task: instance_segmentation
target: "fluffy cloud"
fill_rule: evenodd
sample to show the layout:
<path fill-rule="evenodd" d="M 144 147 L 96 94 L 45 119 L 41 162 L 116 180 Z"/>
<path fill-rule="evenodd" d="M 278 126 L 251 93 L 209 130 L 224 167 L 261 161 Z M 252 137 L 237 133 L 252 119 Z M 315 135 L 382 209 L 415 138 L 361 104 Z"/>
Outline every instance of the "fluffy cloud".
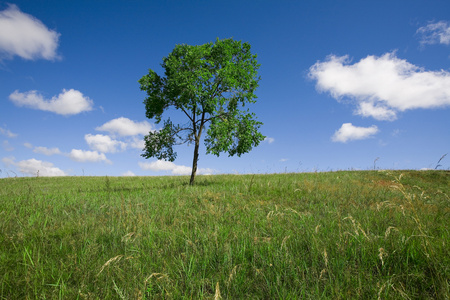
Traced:
<path fill-rule="evenodd" d="M 139 122 L 135 122 L 129 119 L 124 117 L 119 117 L 121 118 L 114 119 L 96 128 L 97 131 L 104 131 L 108 132 L 112 135 L 127 136 L 143 135 L 147 135 L 152 129 L 151 124 L 146 121 Z"/>
<path fill-rule="evenodd" d="M 90 148 L 97 151 L 105 153 L 114 153 L 120 151 L 124 151 L 126 148 L 127 144 L 123 142 L 115 140 L 108 136 L 99 134 L 95 135 L 90 134 L 86 134 L 85 139 Z"/>
<path fill-rule="evenodd" d="M 33 152 L 46 155 L 49 156 L 57 154 L 61 154 L 61 151 L 57 148 L 38 147 L 35 147 L 33 151 Z"/>
<path fill-rule="evenodd" d="M 428 44 L 434 44 L 438 43 L 448 45 L 450 44 L 450 24 L 445 21 L 440 21 L 436 23 L 431 23 L 426 26 L 421 27 L 417 30 L 417 34 L 421 35 L 421 45 Z"/>
<path fill-rule="evenodd" d="M 93 101 L 87 97 L 83 96 L 81 92 L 73 89 L 67 90 L 63 89 L 62 93 L 57 96 L 52 97 L 50 100 L 44 99 L 44 97 L 36 91 L 32 91 L 21 93 L 17 90 L 10 95 L 9 98 L 12 102 L 18 106 L 23 106 L 35 109 L 53 112 L 62 115 L 72 115 L 87 111 L 92 111 Z"/>
<path fill-rule="evenodd" d="M 33 176 L 38 176 L 36 175 L 43 176 L 67 176 L 68 174 L 60 169 L 54 166 L 52 163 L 34 159 L 24 160 L 17 162 L 14 161 L 14 158 L 3 158 L 2 161 L 7 165 L 13 165 L 18 168 L 21 173 Z"/>
<path fill-rule="evenodd" d="M 132 171 L 128 171 L 124 173 L 123 172 L 122 176 L 136 176 Z"/>
<path fill-rule="evenodd" d="M 264 142 L 266 142 L 270 144 L 274 142 L 275 140 L 275 139 L 270 137 L 266 137 L 264 140 Z"/>
<path fill-rule="evenodd" d="M 12 138 L 17 137 L 17 134 L 13 133 L 9 130 L 5 129 L 1 127 L 0 128 L 0 134 L 3 135 L 8 136 L 6 137 Z"/>
<path fill-rule="evenodd" d="M 181 165 L 176 165 L 175 163 L 168 161 L 161 160 L 157 160 L 157 161 L 146 163 L 138 162 L 139 166 L 144 170 L 149 170 L 157 172 L 160 171 L 169 171 L 174 175 L 190 175 L 192 171 L 192 168 L 190 167 L 185 166 Z M 214 171 L 213 169 L 207 168 L 200 168 L 197 170 L 197 174 L 209 175 L 213 173 Z"/>
<path fill-rule="evenodd" d="M 370 127 L 358 127 L 351 124 L 353 123 L 344 123 L 339 130 L 338 129 L 332 137 L 332 141 L 345 143 L 351 140 L 360 140 L 368 138 L 372 136 L 378 132 L 378 128 L 374 125 Z"/>
<path fill-rule="evenodd" d="M 75 161 L 80 162 L 99 162 L 103 161 L 109 164 L 113 163 L 112 162 L 106 158 L 105 154 L 103 153 L 99 153 L 96 151 L 87 151 L 76 149 L 72 149 L 72 151 L 68 154 L 67 154 L 69 158 Z"/>
<path fill-rule="evenodd" d="M 60 34 L 52 30 L 50 30 L 39 20 L 30 15 L 21 12 L 16 5 L 9 5 L 7 9 L 0 11 L 0 60 L 3 58 L 11 58 L 16 55 L 29 60 L 41 58 L 49 60 L 53 60 L 58 58 L 56 51 Z"/>
<path fill-rule="evenodd" d="M 393 120 L 397 118 L 397 113 L 407 110 L 420 108 L 424 109 L 445 107 L 450 105 L 450 73 L 445 71 L 426 71 L 404 60 L 397 58 L 395 53 L 387 53 L 380 57 L 368 56 L 356 63 L 351 64 L 348 56 L 337 57 L 332 55 L 322 62 L 318 62 L 309 69 L 309 77 L 317 81 L 316 86 L 317 90 L 323 92 L 329 92 L 334 99 L 340 100 L 344 97 L 354 100 L 356 107 L 355 114 L 367 117 L 372 117 L 378 120 Z"/>

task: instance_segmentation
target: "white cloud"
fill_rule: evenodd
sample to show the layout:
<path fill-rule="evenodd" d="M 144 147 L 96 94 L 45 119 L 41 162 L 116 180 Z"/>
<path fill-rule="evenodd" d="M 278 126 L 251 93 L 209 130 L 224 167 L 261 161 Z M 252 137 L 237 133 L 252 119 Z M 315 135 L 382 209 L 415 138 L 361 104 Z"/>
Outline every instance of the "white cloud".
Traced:
<path fill-rule="evenodd" d="M 136 122 L 124 117 L 119 117 L 121 118 L 114 119 L 96 128 L 96 130 L 100 131 L 104 131 L 108 132 L 113 135 L 126 136 L 142 135 L 146 135 L 152 130 L 153 130 L 151 125 L 149 122 L 145 121 L 140 122 Z"/>
<path fill-rule="evenodd" d="M 422 45 L 427 44 L 434 44 L 438 43 L 448 45 L 450 44 L 450 24 L 445 21 L 440 21 L 436 23 L 431 23 L 426 26 L 419 28 L 416 33 L 421 34 L 421 41 L 420 41 Z"/>
<path fill-rule="evenodd" d="M 31 143 L 25 142 L 23 145 L 27 148 L 31 149 L 32 147 L 33 149 L 33 145 Z"/>
<path fill-rule="evenodd" d="M 344 123 L 339 130 L 338 129 L 332 137 L 332 141 L 345 143 L 351 140 L 359 140 L 366 139 L 377 133 L 379 131 L 376 125 L 369 127 L 358 127 L 351 124 L 353 123 Z"/>
<path fill-rule="evenodd" d="M 2 161 L 7 165 L 13 165 L 18 168 L 19 171 L 24 174 L 35 176 L 39 175 L 40 176 L 67 176 L 68 174 L 60 169 L 54 166 L 52 163 L 34 159 L 24 160 L 20 161 L 16 163 L 13 158 L 3 158 Z"/>
<path fill-rule="evenodd" d="M 13 157 L 4 157 L 3 159 L 2 157 L 2 162 L 4 163 L 6 167 L 8 167 L 15 164 L 14 163 L 15 158 Z"/>
<path fill-rule="evenodd" d="M 156 161 L 148 163 L 138 162 L 139 166 L 144 170 L 149 170 L 157 172 L 160 171 L 170 171 L 174 175 L 190 175 L 193 168 L 182 165 L 177 165 L 173 162 L 161 160 Z M 197 174 L 210 175 L 215 171 L 209 168 L 197 168 Z"/>
<path fill-rule="evenodd" d="M 170 171 L 173 173 L 171 174 L 180 175 L 185 175 L 190 174 L 192 169 L 189 167 L 181 165 L 176 165 L 175 163 L 168 161 L 160 160 L 158 160 L 153 162 L 147 163 L 143 163 L 139 162 L 139 166 L 143 169 L 146 170 L 150 170 L 158 172 L 159 171 Z"/>
<path fill-rule="evenodd" d="M 290 159 L 283 158 L 278 161 L 280 162 L 285 162 L 289 160 Z"/>
<path fill-rule="evenodd" d="M 133 137 L 131 141 L 129 142 L 129 146 L 131 146 L 133 148 L 141 150 L 145 148 L 145 142 L 143 138 Z"/>
<path fill-rule="evenodd" d="M 99 134 L 95 135 L 90 134 L 86 134 L 85 139 L 90 148 L 97 151 L 105 153 L 114 153 L 120 151 L 124 151 L 126 148 L 126 143 L 119 141 L 115 140 L 108 136 Z"/>
<path fill-rule="evenodd" d="M 61 154 L 61 151 L 57 148 L 38 147 L 35 147 L 33 151 L 33 152 L 46 155 L 49 156 L 57 154 Z"/>
<path fill-rule="evenodd" d="M 132 171 L 128 171 L 124 173 L 123 172 L 122 176 L 136 176 Z"/>
<path fill-rule="evenodd" d="M 397 112 L 413 109 L 442 108 L 450 105 L 450 73 L 445 71 L 426 71 L 404 60 L 397 58 L 394 53 L 387 53 L 380 57 L 369 56 L 351 65 L 348 56 L 330 56 L 323 62 L 318 62 L 310 68 L 309 77 L 317 81 L 316 85 L 317 91 L 328 92 L 338 101 L 345 97 L 354 100 L 356 107 L 355 114 L 361 115 L 365 117 L 372 117 L 378 120 L 393 120 L 397 118 Z"/>
<path fill-rule="evenodd" d="M 276 139 L 269 137 L 267 137 L 263 140 L 266 142 L 270 144 L 274 142 L 275 140 Z"/>
<path fill-rule="evenodd" d="M 10 130 L 2 128 L 1 126 L 0 128 L 0 134 L 3 135 L 4 135 L 10 138 L 13 138 L 18 136 L 18 134 L 12 133 Z"/>
<path fill-rule="evenodd" d="M 106 158 L 105 154 L 103 153 L 99 153 L 96 151 L 88 151 L 76 149 L 72 149 L 72 151 L 71 152 L 67 154 L 69 158 L 75 161 L 80 162 L 99 162 L 103 161 L 109 164 L 113 163 L 112 162 Z"/>
<path fill-rule="evenodd" d="M 16 5 L 9 5 L 7 9 L 0 11 L 0 60 L 3 58 L 11 58 L 16 55 L 28 60 L 32 60 L 40 58 L 51 60 L 59 58 L 56 51 L 60 34 L 55 31 L 48 29 L 41 21 L 30 15 L 21 12 Z"/>
<path fill-rule="evenodd" d="M 50 100 L 44 99 L 44 97 L 36 91 L 32 91 L 21 93 L 17 90 L 10 95 L 9 98 L 12 102 L 18 106 L 23 106 L 40 110 L 53 112 L 62 115 L 72 115 L 87 111 L 92 111 L 93 102 L 90 98 L 86 97 L 79 91 L 73 89 L 67 90 L 63 89 L 62 93 L 57 96 L 52 97 Z"/>

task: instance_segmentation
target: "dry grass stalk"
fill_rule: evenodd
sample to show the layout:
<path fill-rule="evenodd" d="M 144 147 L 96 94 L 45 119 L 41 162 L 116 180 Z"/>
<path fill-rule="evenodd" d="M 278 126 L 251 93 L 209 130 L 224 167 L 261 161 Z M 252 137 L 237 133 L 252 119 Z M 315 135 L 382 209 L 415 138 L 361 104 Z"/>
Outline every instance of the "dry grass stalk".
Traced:
<path fill-rule="evenodd" d="M 287 240 L 290 238 L 290 234 L 289 236 L 286 236 L 283 240 L 281 244 L 281 246 L 280 250 L 284 249 L 282 248 L 284 247 L 287 251 L 286 244 Z"/>
<path fill-rule="evenodd" d="M 240 265 L 236 265 L 232 270 L 230 273 L 229 277 L 227 281 L 227 285 L 230 285 L 231 282 L 236 275 L 237 271 L 237 267 Z"/>
<path fill-rule="evenodd" d="M 326 249 L 324 247 L 324 251 L 323 253 L 325 265 L 328 269 L 328 257 Z"/>
<path fill-rule="evenodd" d="M 359 236 L 359 234 L 358 230 L 360 231 L 367 240 L 371 240 L 370 239 L 362 227 L 360 223 L 355 220 L 352 216 L 348 216 L 350 217 L 343 218 L 345 219 L 343 220 L 350 219 L 353 225 L 354 231 L 357 236 Z"/>
<path fill-rule="evenodd" d="M 220 292 L 219 283 L 218 281 L 216 284 L 214 299 L 215 300 L 217 300 L 222 299 Z"/>
<path fill-rule="evenodd" d="M 384 262 L 383 257 L 387 257 L 388 255 L 384 249 L 383 248 L 379 248 L 379 253 L 378 257 L 379 257 L 382 263 L 382 266 L 384 266 Z"/>
<path fill-rule="evenodd" d="M 119 255 L 117 256 L 112 258 L 107 261 L 102 267 L 100 271 L 97 275 L 98 276 L 104 269 L 106 267 L 111 263 L 116 261 L 120 261 L 123 257 L 125 255 Z"/>
<path fill-rule="evenodd" d="M 392 226 L 390 226 L 386 229 L 385 234 L 385 238 L 386 240 L 389 235 L 392 229 L 398 231 L 398 229 Z"/>
<path fill-rule="evenodd" d="M 167 274 L 159 273 L 152 273 L 149 277 L 148 276 L 144 282 L 145 283 L 146 283 L 152 278 L 157 278 L 155 279 L 160 280 L 164 278 L 167 278 L 168 276 Z"/>

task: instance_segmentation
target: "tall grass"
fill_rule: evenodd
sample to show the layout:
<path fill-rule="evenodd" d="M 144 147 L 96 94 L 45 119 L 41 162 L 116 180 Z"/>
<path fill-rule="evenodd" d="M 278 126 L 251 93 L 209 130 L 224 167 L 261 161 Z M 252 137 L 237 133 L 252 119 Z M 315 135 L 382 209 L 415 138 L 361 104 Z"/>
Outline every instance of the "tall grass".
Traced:
<path fill-rule="evenodd" d="M 300 174 L 198 176 L 196 186 L 189 187 L 187 177 L 113 177 L 9 178 L 0 180 L 0 299 L 232 299 L 346 299 L 357 298 L 380 299 L 448 299 L 450 295 L 449 199 L 450 173 L 443 171 L 418 171 L 390 172 L 365 171 Z"/>

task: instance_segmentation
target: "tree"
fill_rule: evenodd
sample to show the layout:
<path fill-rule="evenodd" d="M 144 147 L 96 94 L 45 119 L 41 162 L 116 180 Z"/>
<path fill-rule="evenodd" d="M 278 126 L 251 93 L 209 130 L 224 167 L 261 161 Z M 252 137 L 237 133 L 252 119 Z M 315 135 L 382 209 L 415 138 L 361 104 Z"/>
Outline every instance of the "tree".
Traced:
<path fill-rule="evenodd" d="M 165 77 L 160 77 L 153 69 L 139 80 L 141 90 L 147 92 L 147 97 L 144 101 L 147 118 L 156 120 L 157 125 L 162 121 L 162 114 L 170 108 L 178 109 L 187 118 L 187 122 L 183 124 L 175 124 L 168 118 L 164 120 L 162 129 L 151 132 L 145 137 L 145 147 L 142 156 L 146 158 L 154 157 L 174 162 L 176 156 L 172 146 L 187 143 L 194 143 L 194 151 L 190 184 L 194 184 L 202 134 L 206 131 L 206 136 L 204 140 L 206 147 L 206 153 L 218 156 L 222 152 L 228 152 L 229 156 L 240 155 L 248 152 L 265 138 L 258 130 L 262 123 L 257 121 L 254 113 L 249 112 L 245 105 L 249 103 L 255 103 L 257 98 L 254 93 L 260 79 L 257 74 L 259 65 L 256 60 L 256 56 L 250 52 L 250 44 L 230 39 L 218 40 L 214 43 L 195 46 L 182 44 L 176 45 L 172 52 L 163 60 L 162 66 L 165 72 Z"/>

